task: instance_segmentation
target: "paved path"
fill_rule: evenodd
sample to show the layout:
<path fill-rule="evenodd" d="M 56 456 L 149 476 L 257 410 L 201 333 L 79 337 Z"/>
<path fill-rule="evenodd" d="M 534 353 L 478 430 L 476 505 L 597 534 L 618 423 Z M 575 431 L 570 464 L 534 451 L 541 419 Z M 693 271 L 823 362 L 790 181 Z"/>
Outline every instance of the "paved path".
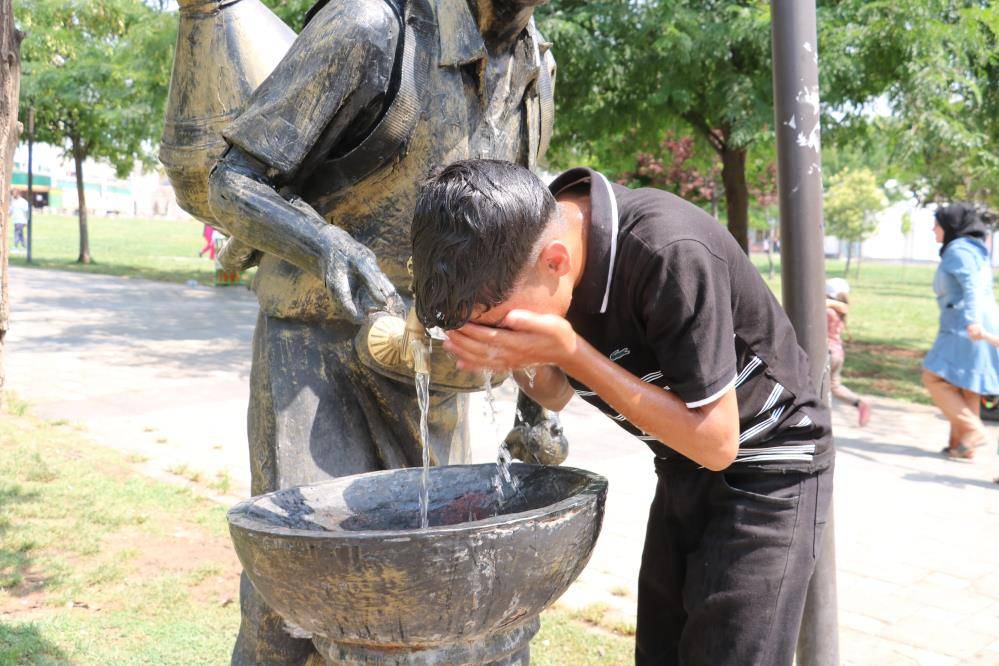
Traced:
<path fill-rule="evenodd" d="M 247 290 L 198 288 L 101 276 L 16 268 L 11 270 L 12 327 L 7 361 L 9 388 L 31 403 L 36 414 L 81 423 L 91 438 L 149 460 L 141 465 L 149 474 L 177 479 L 168 470 L 184 465 L 210 479 L 223 470 L 233 479 L 228 501 L 246 493 L 245 413 L 250 340 L 257 308 Z M 990 481 L 999 471 L 994 451 L 987 451 L 972 464 L 945 461 L 936 452 L 946 436 L 946 425 L 930 408 L 877 399 L 873 423 L 863 431 L 853 426 L 851 411 L 838 408 L 834 415 L 838 446 L 836 509 L 842 656 L 845 664 L 999 664 L 999 488 Z M 570 605 L 607 604 L 629 618 L 634 613 L 635 583 L 648 505 L 656 481 L 647 449 L 583 403 L 573 402 L 563 417 L 573 450 L 567 463 L 606 474 L 611 487 L 603 533 L 589 566 L 562 602 Z M 491 460 L 499 433 L 511 420 L 510 389 L 501 389 L 499 425 L 492 430 L 481 397 L 474 402 L 476 460 Z"/>

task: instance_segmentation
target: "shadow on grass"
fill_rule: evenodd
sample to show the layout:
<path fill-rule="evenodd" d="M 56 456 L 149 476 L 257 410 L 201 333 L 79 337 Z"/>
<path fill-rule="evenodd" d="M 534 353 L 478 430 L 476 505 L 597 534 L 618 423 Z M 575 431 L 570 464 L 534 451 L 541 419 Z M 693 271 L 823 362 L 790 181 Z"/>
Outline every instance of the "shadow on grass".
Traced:
<path fill-rule="evenodd" d="M 25 664 L 70 663 L 67 655 L 56 645 L 44 637 L 36 625 L 30 623 L 13 625 L 0 622 L 0 664 Z"/>
<path fill-rule="evenodd" d="M 925 352 L 921 350 L 871 342 L 854 341 L 848 345 L 848 351 L 844 370 L 845 384 L 857 392 L 905 400 L 925 404 L 930 402 L 921 382 L 921 363 Z"/>
<path fill-rule="evenodd" d="M 0 488 L 0 589 L 13 596 L 21 596 L 20 586 L 32 567 L 32 551 L 35 545 L 28 541 L 14 541 L 10 544 L 3 538 L 10 530 L 12 526 L 9 517 L 12 505 L 18 503 L 35 501 L 39 499 L 37 492 L 26 492 L 17 484 L 2 484 Z"/>
<path fill-rule="evenodd" d="M 213 272 L 209 270 L 161 269 L 140 265 L 116 263 L 106 263 L 99 261 L 95 261 L 89 264 L 81 264 L 71 260 L 34 259 L 29 265 L 23 256 L 11 256 L 10 265 L 21 267 L 50 269 L 81 273 L 97 274 L 131 278 L 135 278 L 182 284 L 190 280 L 194 280 L 207 285 L 213 283 Z"/>
<path fill-rule="evenodd" d="M 920 283 L 912 286 L 905 284 L 871 285 L 857 289 L 864 293 L 881 297 L 893 297 L 921 302 L 930 300 L 929 284 L 925 285 Z"/>

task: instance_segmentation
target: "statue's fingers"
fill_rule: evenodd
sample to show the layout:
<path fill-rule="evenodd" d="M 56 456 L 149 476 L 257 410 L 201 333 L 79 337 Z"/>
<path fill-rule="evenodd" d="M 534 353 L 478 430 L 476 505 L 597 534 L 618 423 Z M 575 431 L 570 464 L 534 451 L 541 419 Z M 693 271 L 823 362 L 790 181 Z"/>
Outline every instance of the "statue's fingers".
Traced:
<path fill-rule="evenodd" d="M 335 296 L 340 302 L 344 310 L 355 322 L 360 323 L 362 318 L 359 313 L 357 304 L 355 303 L 348 275 L 345 271 L 338 270 L 329 278 L 329 286 Z"/>
<path fill-rule="evenodd" d="M 373 299 L 380 304 L 384 304 L 395 291 L 395 287 L 381 271 L 373 259 L 361 261 L 357 271 L 366 289 Z"/>

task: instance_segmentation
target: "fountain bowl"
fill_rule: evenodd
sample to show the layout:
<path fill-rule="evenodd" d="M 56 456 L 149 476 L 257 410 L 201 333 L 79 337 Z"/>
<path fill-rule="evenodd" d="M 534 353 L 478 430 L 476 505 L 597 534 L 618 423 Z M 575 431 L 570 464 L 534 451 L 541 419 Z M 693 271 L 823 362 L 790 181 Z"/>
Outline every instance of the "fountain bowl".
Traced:
<path fill-rule="evenodd" d="M 264 600 L 286 620 L 291 631 L 310 636 L 328 662 L 342 664 L 503 664 L 528 664 L 529 642 L 539 627 L 538 614 L 558 598 L 585 567 L 600 532 L 607 488 L 606 478 L 580 469 L 515 463 L 509 467 L 513 483 L 499 481 L 496 464 L 447 466 L 430 468 L 429 528 L 420 529 L 419 503 L 420 467 L 369 473 L 263 494 L 238 504 L 227 513 L 232 539 L 243 568 Z"/>

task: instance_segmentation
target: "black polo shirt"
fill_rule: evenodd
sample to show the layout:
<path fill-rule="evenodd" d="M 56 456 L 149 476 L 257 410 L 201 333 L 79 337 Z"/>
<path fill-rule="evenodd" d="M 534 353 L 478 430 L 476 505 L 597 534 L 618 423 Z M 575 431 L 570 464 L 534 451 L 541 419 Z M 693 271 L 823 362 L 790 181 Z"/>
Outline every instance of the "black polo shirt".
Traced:
<path fill-rule="evenodd" d="M 554 194 L 581 183 L 589 184 L 591 212 L 585 268 L 567 317 L 577 332 L 599 351 L 637 377 L 673 392 L 691 408 L 710 404 L 735 387 L 739 407 L 740 446 L 733 468 L 814 471 L 829 466 L 833 453 L 829 412 L 812 387 L 807 356 L 797 343 L 791 323 L 767 285 L 728 231 L 705 211 L 669 193 L 651 188 L 630 189 L 611 183 L 601 173 L 585 168 L 574 168 L 558 176 L 549 187 Z M 631 424 L 584 385 L 569 379 L 576 393 L 651 447 L 656 456 L 693 465 L 691 461 Z"/>

